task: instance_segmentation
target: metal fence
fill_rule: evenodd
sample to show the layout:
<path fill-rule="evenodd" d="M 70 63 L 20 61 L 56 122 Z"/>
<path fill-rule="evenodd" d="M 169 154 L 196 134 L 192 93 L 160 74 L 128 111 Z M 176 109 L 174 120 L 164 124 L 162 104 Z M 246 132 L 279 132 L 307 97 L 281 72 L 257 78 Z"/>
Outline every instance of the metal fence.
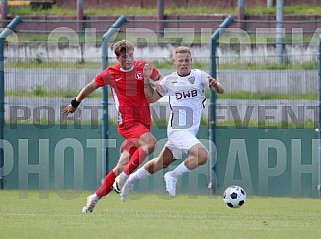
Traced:
<path fill-rule="evenodd" d="M 247 31 L 236 27 L 251 23 L 234 21 L 231 28 L 226 29 L 220 36 L 215 51 L 215 58 L 213 58 L 211 46 L 211 36 L 222 21 L 185 19 L 181 21 L 166 21 L 167 28 L 159 30 L 157 21 L 127 19 L 125 24 L 109 39 L 107 47 L 107 60 L 102 53 L 102 26 L 107 30 L 114 23 L 96 19 L 94 22 L 86 22 L 86 26 L 98 26 L 78 31 L 79 22 L 56 22 L 54 28 L 51 21 L 45 19 L 41 22 L 24 19 L 18 27 L 6 40 L 4 51 L 4 114 L 6 123 L 13 125 L 28 123 L 44 126 L 51 124 L 58 124 L 66 120 L 72 123 L 76 120 L 85 124 L 100 124 L 102 117 L 102 88 L 84 101 L 73 116 L 63 117 L 61 111 L 79 91 L 101 71 L 106 60 L 109 65 L 116 63 L 112 48 L 112 43 L 125 37 L 138 45 L 135 54 L 137 59 L 151 59 L 160 70 L 161 74 L 166 75 L 174 70 L 170 63 L 177 45 L 186 45 L 191 47 L 194 66 L 210 73 L 215 65 L 217 78 L 224 85 L 225 94 L 218 96 L 215 107 L 217 126 L 246 127 L 250 126 L 282 128 L 294 127 L 300 129 L 304 127 L 318 128 L 319 116 L 319 79 L 318 72 L 319 56 L 317 31 L 303 29 L 299 31 L 289 27 L 294 22 L 285 23 L 284 38 L 282 54 L 278 53 L 275 39 L 277 30 L 266 26 L 276 22 L 257 22 L 257 28 Z M 151 106 L 154 119 L 165 123 L 171 112 L 165 98 Z M 117 117 L 117 113 L 109 93 L 108 110 L 108 122 L 115 124 Z M 213 109 L 207 106 L 203 113 L 203 123 L 207 124 Z M 41 26 L 46 26 L 45 30 L 40 30 Z M 210 99 L 210 93 L 206 92 L 208 99 Z M 212 165 L 208 168 L 213 169 Z"/>
<path fill-rule="evenodd" d="M 317 29 L 311 29 L 311 21 L 303 22 L 284 22 L 284 30 L 283 55 L 278 55 L 276 49 L 276 29 L 271 27 L 276 21 L 252 22 L 234 21 L 232 28 L 226 29 L 219 39 L 216 58 L 217 68 L 217 76 L 226 89 L 226 94 L 217 99 L 217 120 L 220 125 L 249 125 L 261 122 L 265 125 L 277 125 L 289 122 L 300 128 L 307 123 L 313 128 L 318 122 L 318 75 L 317 70 L 318 60 Z M 61 120 L 61 108 L 68 104 L 71 98 L 75 96 L 81 88 L 98 74 L 102 68 L 101 45 L 102 29 L 108 29 L 114 21 L 95 20 L 83 22 L 72 21 L 38 20 L 23 20 L 19 27 L 7 39 L 5 50 L 5 120 L 19 122 L 56 122 Z M 112 43 L 125 37 L 138 45 L 135 54 L 137 59 L 152 59 L 158 67 L 164 76 L 174 70 L 170 63 L 176 46 L 184 44 L 191 47 L 195 67 L 210 72 L 212 61 L 210 54 L 210 37 L 219 25 L 222 20 L 183 20 L 174 22 L 169 20 L 162 24 L 168 27 L 162 32 L 157 31 L 159 22 L 149 20 L 135 20 L 129 18 L 110 40 L 108 44 L 108 61 L 110 65 L 116 63 L 112 48 Z M 88 114 L 93 106 L 101 109 L 101 91 L 83 102 L 80 108 L 83 113 L 78 117 L 85 122 L 100 122 L 101 112 L 94 115 Z M 165 122 L 170 112 L 165 99 L 161 102 L 155 103 L 153 113 L 160 114 L 160 108 L 167 113 L 155 116 Z M 110 122 L 115 122 L 116 114 L 113 101 L 109 100 L 109 111 Z M 80 22 L 88 27 L 83 31 L 77 31 Z M 208 107 L 204 112 L 204 123 L 208 116 Z M 237 28 L 238 25 L 247 26 L 247 31 Z M 308 24 L 310 29 L 304 29 Z"/>

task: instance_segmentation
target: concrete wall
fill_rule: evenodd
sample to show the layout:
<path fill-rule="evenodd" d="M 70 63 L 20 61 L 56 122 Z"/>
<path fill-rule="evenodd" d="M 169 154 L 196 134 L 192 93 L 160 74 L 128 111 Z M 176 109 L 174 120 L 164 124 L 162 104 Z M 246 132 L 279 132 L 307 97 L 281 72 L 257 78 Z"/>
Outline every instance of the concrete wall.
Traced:
<path fill-rule="evenodd" d="M 101 63 L 101 47 L 92 42 L 84 43 L 76 42 L 72 44 L 60 43 L 61 44 L 51 42 L 17 43 L 9 42 L 5 49 L 5 57 L 9 58 L 13 58 L 13 62 L 17 61 L 28 62 L 36 61 L 41 62 L 47 62 L 52 61 L 58 63 L 68 62 L 73 63 L 82 62 Z M 255 65 L 278 64 L 277 50 L 275 44 L 263 43 L 259 43 L 254 45 L 250 42 L 241 43 L 220 43 L 217 49 L 218 64 L 234 64 Z M 146 45 L 141 45 L 134 41 L 133 42 L 137 47 L 135 51 L 135 59 L 150 59 L 159 62 L 164 62 L 171 63 L 175 52 L 175 48 L 181 44 L 154 42 L 150 42 Z M 312 42 L 308 44 L 301 43 L 293 44 L 284 43 L 284 61 L 289 64 L 301 64 L 307 62 L 317 62 L 318 43 Z M 209 39 L 199 44 L 181 43 L 190 47 L 194 63 L 202 63 L 209 66 L 210 58 L 210 44 Z M 109 62 L 112 63 L 116 62 L 111 43 L 108 52 Z"/>

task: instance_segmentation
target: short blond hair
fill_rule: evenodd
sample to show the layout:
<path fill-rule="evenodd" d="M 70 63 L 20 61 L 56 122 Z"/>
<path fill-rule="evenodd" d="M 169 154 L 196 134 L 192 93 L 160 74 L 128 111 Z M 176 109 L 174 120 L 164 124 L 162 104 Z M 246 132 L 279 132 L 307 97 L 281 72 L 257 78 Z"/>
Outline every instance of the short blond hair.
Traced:
<path fill-rule="evenodd" d="M 113 49 L 116 56 L 118 57 L 123 54 L 127 54 L 133 52 L 134 50 L 134 45 L 130 42 L 126 40 L 122 40 L 114 44 Z"/>
<path fill-rule="evenodd" d="M 180 46 L 176 48 L 175 54 L 180 53 L 186 53 L 191 54 L 190 49 L 189 47 L 185 46 Z"/>

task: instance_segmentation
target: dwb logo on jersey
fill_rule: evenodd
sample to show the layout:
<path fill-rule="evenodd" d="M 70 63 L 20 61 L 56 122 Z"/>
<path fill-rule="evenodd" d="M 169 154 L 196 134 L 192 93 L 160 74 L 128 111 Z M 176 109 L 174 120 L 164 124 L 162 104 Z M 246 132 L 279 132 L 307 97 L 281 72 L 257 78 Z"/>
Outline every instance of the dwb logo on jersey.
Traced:
<path fill-rule="evenodd" d="M 197 90 L 194 89 L 194 90 L 187 91 L 177 92 L 175 94 L 177 100 L 183 99 L 196 97 L 197 95 Z"/>

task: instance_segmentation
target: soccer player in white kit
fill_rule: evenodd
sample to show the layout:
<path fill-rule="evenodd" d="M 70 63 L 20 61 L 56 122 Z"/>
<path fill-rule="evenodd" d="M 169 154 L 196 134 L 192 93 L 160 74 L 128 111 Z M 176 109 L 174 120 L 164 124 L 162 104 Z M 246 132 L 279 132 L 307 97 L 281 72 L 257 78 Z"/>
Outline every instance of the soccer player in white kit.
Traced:
<path fill-rule="evenodd" d="M 176 67 L 177 71 L 161 79 L 155 90 L 151 85 L 149 78 L 152 68 L 151 63 L 146 63 L 144 71 L 144 80 L 145 78 L 144 88 L 145 96 L 149 102 L 154 102 L 165 95 L 169 95 L 169 102 L 171 110 L 171 114 L 168 123 L 167 132 L 168 140 L 165 145 L 159 156 L 149 161 L 130 176 L 124 185 L 121 193 L 122 201 L 126 202 L 128 194 L 132 187 L 135 181 L 146 178 L 160 170 L 166 168 L 173 162 L 181 157 L 182 152 L 188 154 L 187 158 L 172 171 L 167 172 L 164 176 L 166 186 L 166 190 L 171 196 L 176 197 L 176 186 L 178 177 L 206 163 L 208 159 L 208 151 L 205 147 L 196 137 L 200 126 L 202 111 L 205 106 L 205 89 L 209 88 L 217 93 L 222 94 L 224 90 L 223 86 L 215 79 L 203 71 L 198 69 L 191 69 L 192 61 L 191 53 L 189 47 L 181 46 L 176 49 L 173 63 Z"/>

